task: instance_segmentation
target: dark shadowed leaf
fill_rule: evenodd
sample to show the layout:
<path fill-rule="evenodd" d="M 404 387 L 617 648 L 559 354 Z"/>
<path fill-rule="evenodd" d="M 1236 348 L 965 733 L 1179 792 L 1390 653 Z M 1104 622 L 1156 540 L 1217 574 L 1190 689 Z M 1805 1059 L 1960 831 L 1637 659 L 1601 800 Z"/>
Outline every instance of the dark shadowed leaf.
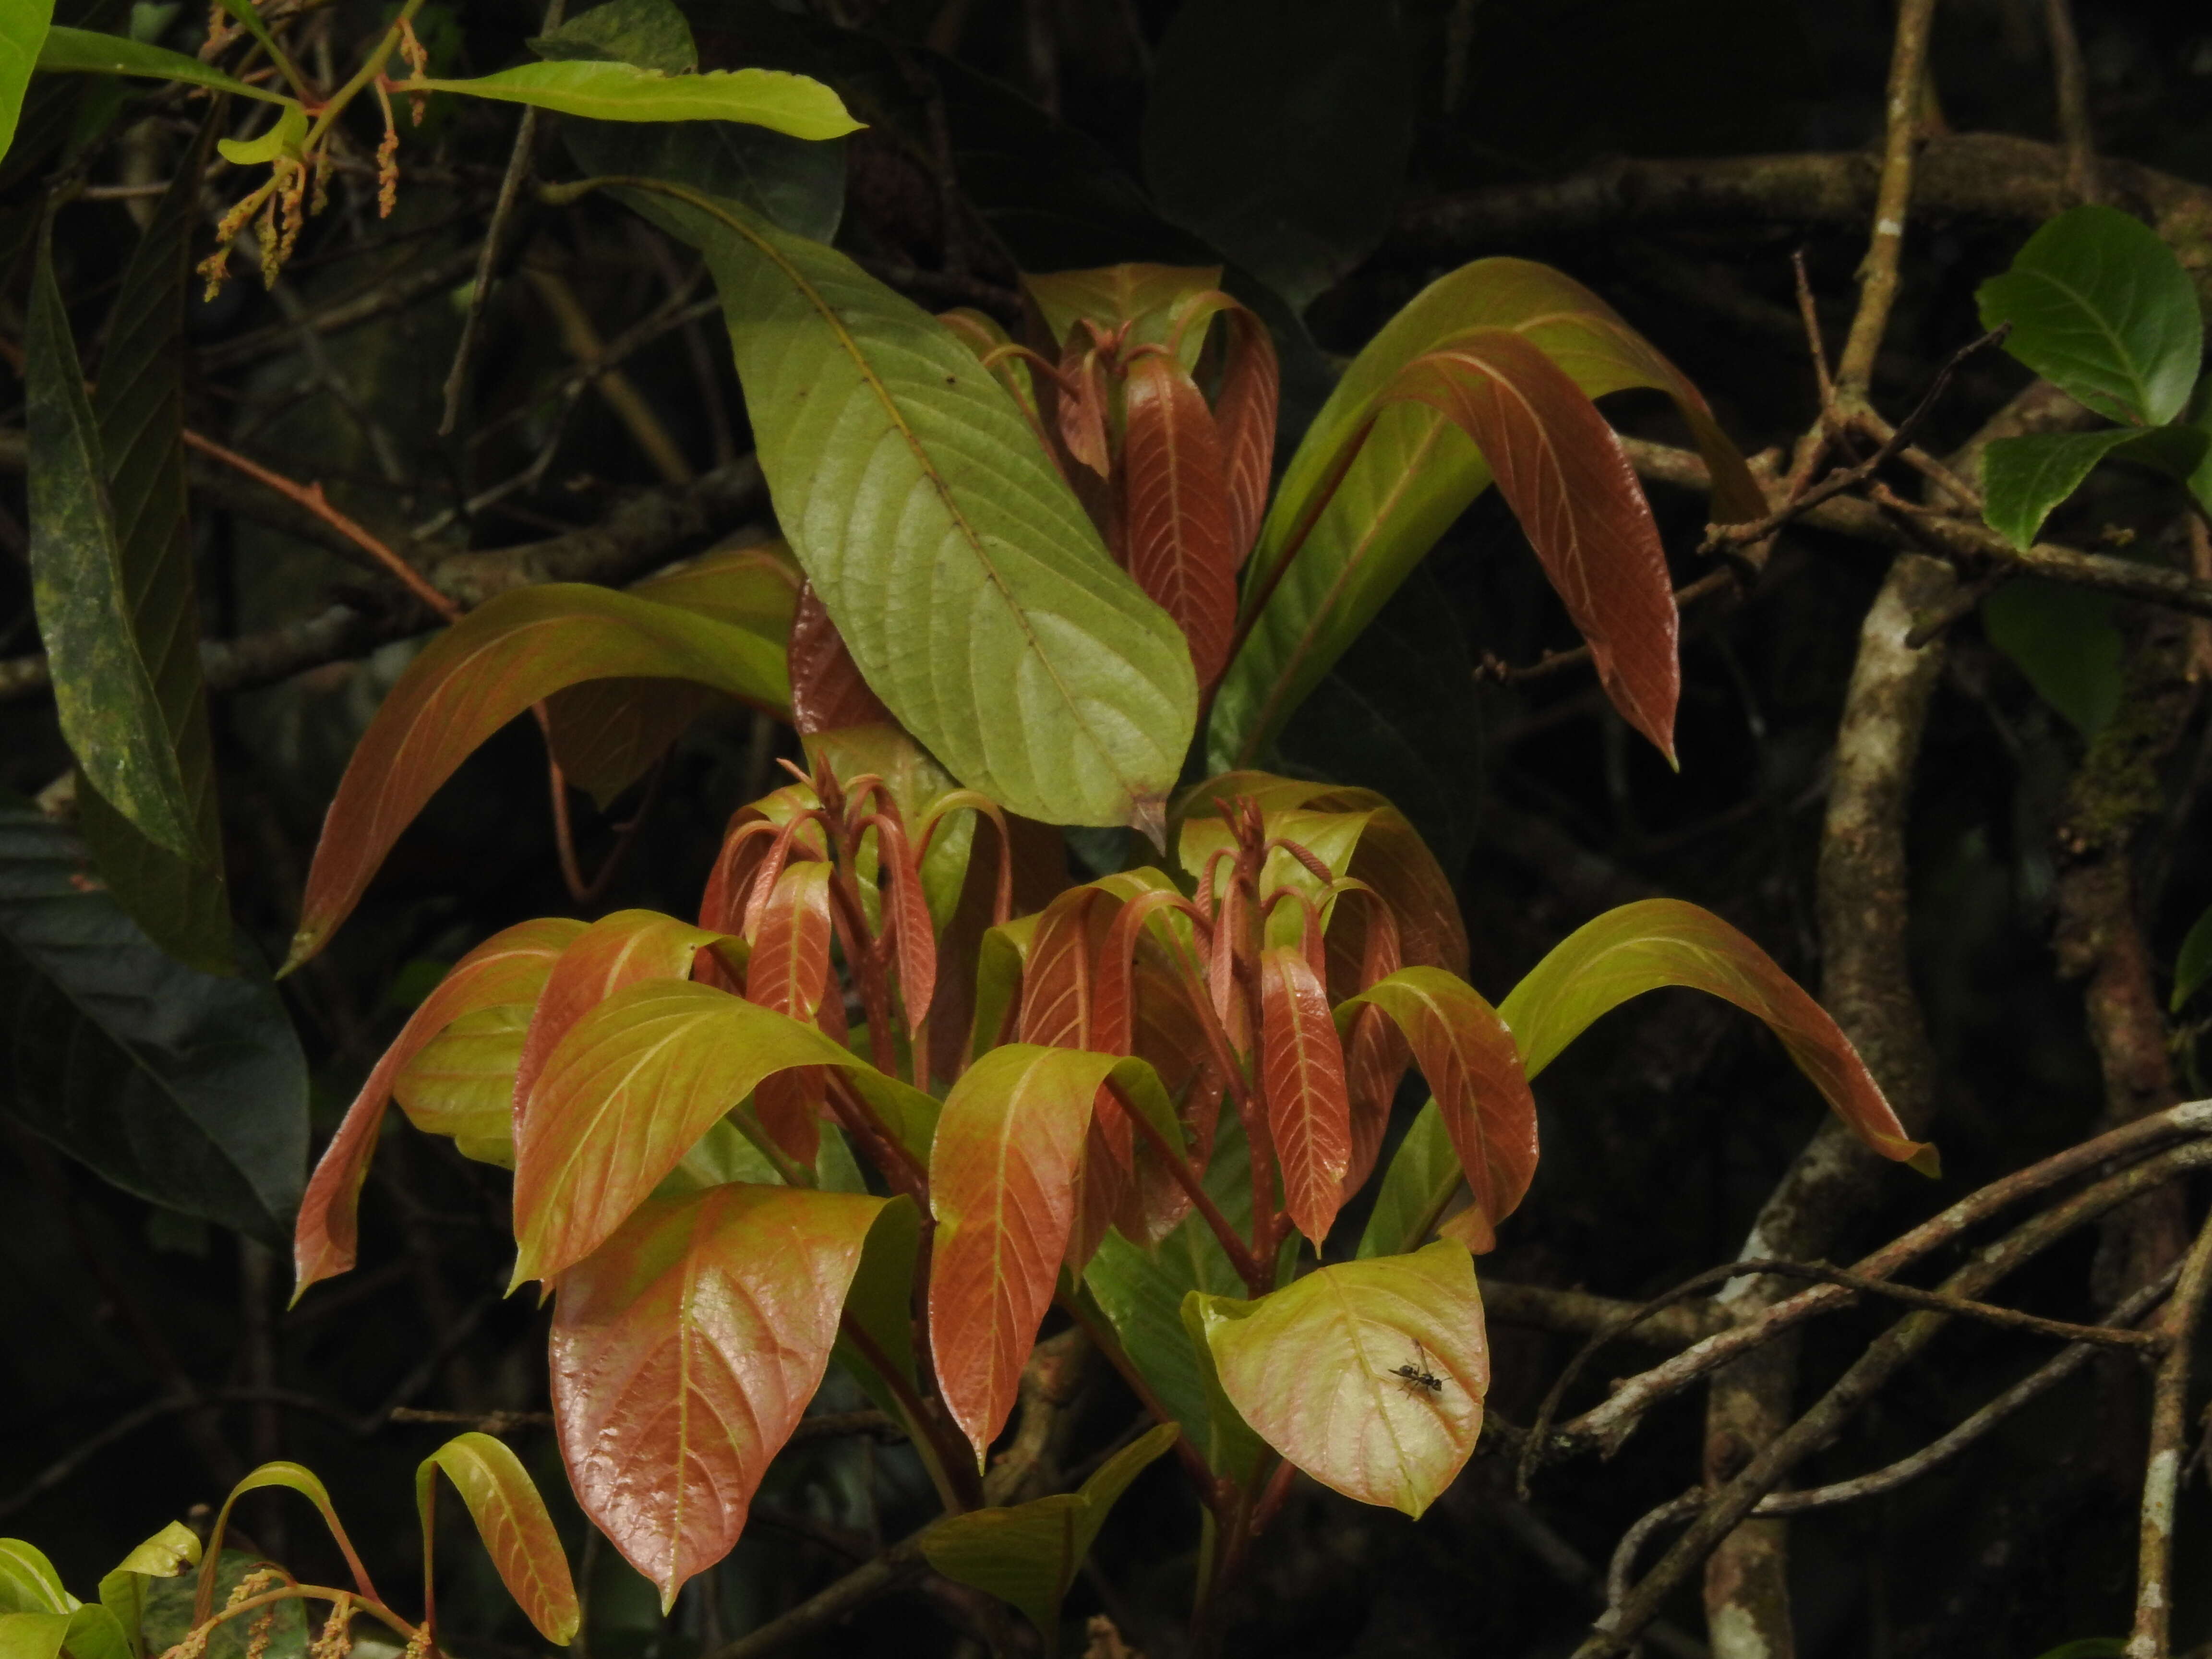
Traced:
<path fill-rule="evenodd" d="M 1060 822 L 1120 825 L 1154 813 L 1173 782 L 1194 717 L 1196 688 L 1177 629 L 1113 562 L 1009 395 L 952 332 L 830 249 L 787 235 L 733 203 L 698 194 L 627 191 L 623 199 L 707 253 L 716 276 L 764 470 L 785 531 L 871 689 L 958 779 L 1024 815 Z M 926 635 L 932 647 L 918 653 L 904 643 Z"/>
<path fill-rule="evenodd" d="M 1417 1519 L 1461 1471 L 1479 1437 L 1490 1370 L 1481 1304 L 1470 1257 L 1463 1245 L 1443 1239 L 1416 1253 L 1323 1267 L 1257 1301 L 1204 1297 L 1198 1304 L 1223 1389 L 1246 1422 L 1288 1461 L 1325 1485 L 1362 1502 L 1395 1507 Z M 1401 1373 L 1403 1367 L 1437 1380 L 1433 1389 Z"/>
<path fill-rule="evenodd" d="M 490 1435 L 472 1431 L 456 1436 L 421 1463 L 416 1473 L 417 1504 L 423 1537 L 426 1623 L 429 1620 L 434 1568 L 435 1476 L 442 1469 L 459 1492 L 504 1584 L 540 1634 L 550 1642 L 565 1646 L 576 1634 L 580 1617 L 577 1595 L 562 1547 L 541 1495 L 514 1452 Z"/>
<path fill-rule="evenodd" d="M 665 75 L 680 75 L 697 69 L 697 51 L 688 21 L 673 0 L 608 0 L 566 20 L 546 34 L 531 39 L 526 44 L 539 58 L 550 60 L 580 59 L 621 61 Z"/>
<path fill-rule="evenodd" d="M 2019 578 L 2007 583 L 1981 602 L 1983 629 L 1990 644 L 2016 665 L 2045 702 L 2070 721 L 2086 738 L 2096 735 L 2118 709 L 2122 697 L 2124 646 L 2109 597 L 2032 578 Z"/>
<path fill-rule="evenodd" d="M 2009 270 L 1982 284 L 1977 296 L 1984 328 L 2012 325 L 2004 349 L 2075 398 L 2112 419 L 2142 425 L 2162 425 L 2180 412 L 2197 379 L 2203 351 L 2203 320 L 2192 283 L 2171 249 L 2142 222 L 2113 207 L 2090 204 L 2072 209 L 2042 226 L 2021 249 Z"/>
<path fill-rule="evenodd" d="M 675 1200 L 653 1200 L 561 1281 L 550 1349 L 555 1410 L 568 1474 L 584 1507 L 629 1561 L 659 1589 L 665 1612 L 684 1582 L 723 1558 L 737 1540 L 767 1465 L 788 1438 L 825 1370 L 846 1294 L 882 1200 L 865 1194 L 730 1184 Z"/>
<path fill-rule="evenodd" d="M 2191 926 L 2179 951 L 2174 970 L 2174 981 L 2169 1005 L 2171 1012 L 2179 1012 L 2185 1004 L 2212 975 L 2212 906 L 2208 908 Z"/>
<path fill-rule="evenodd" d="M 82 845 L 27 804 L 0 798 L 0 1107 L 116 1184 L 155 1202 L 278 1243 L 301 1191 L 307 1148 L 307 1065 L 281 1000 L 264 977 L 201 975 L 160 951 L 88 874 Z"/>
<path fill-rule="evenodd" d="M 2078 489 L 2098 464 L 2109 457 L 2122 459 L 2154 435 L 2179 449 L 2173 469 L 2185 478 L 2204 451 L 2203 434 L 2186 426 L 2154 434 L 2124 426 L 2089 433 L 2045 433 L 1999 440 L 1988 445 L 1984 459 L 1984 516 L 1990 526 L 2023 550 L 2033 543 L 2049 514 Z"/>
<path fill-rule="evenodd" d="M 946 1577 L 982 1589 L 1021 1609 L 1042 1636 L 1048 1654 L 1058 1652 L 1060 1604 L 1112 1507 L 1135 1477 L 1173 1444 L 1178 1431 L 1174 1425 L 1158 1425 L 1108 1460 L 1073 1493 L 1059 1493 L 1012 1507 L 983 1509 L 946 1518 L 924 1535 L 921 1549 L 933 1567 Z"/>

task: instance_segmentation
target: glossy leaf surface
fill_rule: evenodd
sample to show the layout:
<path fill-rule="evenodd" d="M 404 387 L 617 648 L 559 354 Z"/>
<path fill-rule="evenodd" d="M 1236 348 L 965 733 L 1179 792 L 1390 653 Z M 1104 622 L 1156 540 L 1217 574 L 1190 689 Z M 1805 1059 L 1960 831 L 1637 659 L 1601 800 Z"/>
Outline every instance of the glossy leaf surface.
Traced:
<path fill-rule="evenodd" d="M 1982 284 L 1977 296 L 1984 328 L 2011 324 L 2004 349 L 2073 397 L 2108 418 L 2140 425 L 2161 425 L 2180 413 L 2197 380 L 2203 344 L 2203 319 L 2192 283 L 2171 249 L 2142 222 L 2113 207 L 2089 204 L 2072 209 L 2042 226 L 2021 250 L 2009 270 Z"/>
<path fill-rule="evenodd" d="M 437 637 L 409 665 L 357 746 L 330 809 L 309 877 L 289 962 L 295 965 L 316 953 L 359 899 L 382 859 L 422 806 L 469 754 L 507 722 L 554 691 L 589 680 L 628 676 L 689 679 L 769 707 L 782 707 L 788 695 L 781 648 L 750 632 L 635 596 L 580 584 L 547 584 L 499 594 Z"/>
<path fill-rule="evenodd" d="M 684 191 L 682 199 L 632 192 L 625 199 L 708 253 L 720 288 L 763 463 L 785 532 L 871 688 L 957 778 L 1026 816 L 1058 823 L 1115 825 L 1146 817 L 1172 787 L 1194 719 L 1196 685 L 1177 629 L 1113 562 L 1009 395 L 952 332 L 830 249 L 789 236 L 733 204 Z"/>
<path fill-rule="evenodd" d="M 1478 1248 L 1489 1249 L 1492 1230 L 1518 1206 L 1532 1179 L 1538 1159 L 1537 1115 L 1513 1035 L 1495 1009 L 1464 982 L 1434 968 L 1413 967 L 1392 974 L 1355 1000 L 1388 1013 L 1401 1030 L 1432 1091 L 1446 1133 L 1468 1182 L 1481 1218 L 1475 1228 Z"/>
<path fill-rule="evenodd" d="M 536 1085 L 518 1139 L 514 1206 L 519 1256 L 513 1282 L 555 1278 L 602 1244 L 713 1125 L 768 1076 L 794 1066 L 830 1065 L 852 1071 L 858 1085 L 882 1094 L 878 1106 L 917 1120 L 910 1133 L 923 1133 L 935 1103 L 872 1069 L 833 1039 L 807 1025 L 705 985 L 658 979 L 631 986 L 585 1013 L 555 1049 Z"/>
<path fill-rule="evenodd" d="M 199 650 L 199 612 L 195 594 L 192 533 L 185 484 L 183 381 L 185 300 L 199 201 L 195 179 L 203 172 L 209 130 L 187 150 L 133 250 L 110 315 L 96 392 L 92 398 L 115 525 L 121 597 L 139 658 L 146 665 L 167 742 L 175 757 L 188 813 L 189 844 L 180 854 L 149 837 L 84 779 L 78 797 L 82 829 L 99 869 L 121 904 L 162 948 L 203 971 L 228 975 L 237 970 L 224 869 L 222 833 Z"/>
<path fill-rule="evenodd" d="M 790 629 L 789 651 L 793 720 L 802 736 L 890 721 L 890 714 L 868 685 L 811 584 L 801 592 Z"/>
<path fill-rule="evenodd" d="M 1466 1248 L 1444 1239 L 1413 1254 L 1325 1266 L 1255 1302 L 1209 1297 L 1200 1302 L 1205 1333 L 1224 1391 L 1246 1421 L 1283 1456 L 1317 1480 L 1361 1502 L 1395 1507 L 1417 1519 L 1462 1468 L 1479 1437 L 1490 1370 L 1481 1303 Z M 1435 1389 L 1398 1373 L 1407 1366 L 1437 1379 Z"/>
<path fill-rule="evenodd" d="M 565 114 L 601 120 L 636 122 L 730 121 L 761 126 L 810 141 L 836 138 L 860 129 L 834 91 L 806 76 L 757 68 L 671 76 L 618 61 L 570 59 L 519 64 L 489 76 L 465 80 L 426 79 L 407 83 L 423 89 L 530 105 Z"/>
<path fill-rule="evenodd" d="M 1158 1425 L 1104 1462 L 1074 1492 L 1054 1494 L 1018 1505 L 983 1509 L 946 1518 L 925 1534 L 921 1547 L 932 1567 L 945 1577 L 984 1590 L 1019 1608 L 1042 1635 L 1048 1653 L 1057 1651 L 1060 1606 L 1110 1510 L 1137 1476 L 1173 1444 L 1178 1431 L 1174 1425 Z"/>
<path fill-rule="evenodd" d="M 425 1584 L 432 1578 L 435 1475 L 442 1470 L 460 1494 L 503 1583 L 543 1638 L 565 1646 L 576 1635 L 580 1618 L 577 1595 L 560 1542 L 542 1497 L 513 1450 L 490 1435 L 472 1431 L 455 1437 L 420 1463 L 416 1475 L 417 1506 L 423 1534 Z"/>
<path fill-rule="evenodd" d="M 1350 1109 L 1341 1048 L 1321 980 L 1295 946 L 1264 951 L 1260 962 L 1261 1022 L 1260 1071 L 1271 1134 L 1280 1164 L 1285 1205 L 1294 1224 L 1319 1249 L 1343 1200 L 1343 1182 L 1351 1156 Z"/>
<path fill-rule="evenodd" d="M 1200 685 L 1210 687 L 1225 668 L 1237 611 L 1236 571 L 1244 550 L 1235 539 L 1221 435 L 1200 387 L 1178 364 L 1156 352 L 1139 356 L 1129 365 L 1125 385 L 1126 424 L 1122 463 L 1126 492 L 1124 522 L 1127 568 L 1144 591 L 1175 619 L 1188 642 Z"/>
<path fill-rule="evenodd" d="M 84 392 L 82 373 L 52 264 L 50 226 L 40 235 L 25 331 L 25 421 L 33 597 L 64 736 L 88 783 L 146 839 L 178 859 L 189 858 L 195 845 L 193 808 L 135 622 L 98 424 Z"/>
<path fill-rule="evenodd" d="M 1721 997 L 1764 1021 L 1838 1115 L 1881 1155 L 1935 1173 L 1935 1148 L 1910 1139 L 1858 1054 L 1829 1015 L 1752 940 L 1709 912 L 1678 900 L 1652 899 L 1620 907 L 1593 920 L 1557 946 L 1516 987 L 1498 1012 L 1513 1031 L 1528 1074 L 1533 1078 L 1595 1018 L 1632 997 L 1664 986 L 1684 986 Z"/>
<path fill-rule="evenodd" d="M 864 1194 L 730 1184 L 678 1200 L 653 1200 L 562 1281 L 552 1334 L 553 1399 L 563 1455 L 580 1502 L 628 1560 L 659 1589 L 665 1611 L 684 1583 L 721 1559 L 738 1540 L 762 1476 L 799 1421 L 826 1367 L 845 1296 L 882 1200 Z"/>
<path fill-rule="evenodd" d="M 317 1164 L 301 1203 L 295 1232 L 295 1300 L 312 1283 L 351 1268 L 356 1257 L 356 1206 L 393 1082 L 420 1051 L 455 1020 L 477 1009 L 534 1003 L 562 950 L 584 931 L 583 924 L 566 919 L 539 919 L 502 931 L 465 956 L 417 1009 L 374 1068 Z"/>
<path fill-rule="evenodd" d="M 264 977 L 208 975 L 186 967 L 157 948 L 87 873 L 82 844 L 27 804 L 0 798 L 0 1109 L 120 1188 L 169 1207 L 281 1244 L 304 1179 L 307 1146 L 307 1064 L 281 999 Z"/>
<path fill-rule="evenodd" d="M 580 1018 L 624 988 L 647 980 L 682 980 L 688 976 L 695 954 L 716 937 L 709 932 L 651 910 L 627 909 L 601 918 L 570 939 L 554 962 L 538 994 L 518 1063 L 513 1098 L 518 1133 L 528 1120 L 533 1090 L 549 1057 Z"/>
<path fill-rule="evenodd" d="M 945 1101 L 929 1164 L 932 1207 L 937 1224 L 928 1301 L 934 1368 L 947 1408 L 976 1451 L 978 1468 L 1014 1404 L 1022 1369 L 1047 1309 L 1075 1218 L 1075 1183 L 1096 1092 L 1118 1065 L 1142 1065 L 1082 1050 L 1024 1042 L 1006 1044 L 981 1057 L 953 1085 Z"/>

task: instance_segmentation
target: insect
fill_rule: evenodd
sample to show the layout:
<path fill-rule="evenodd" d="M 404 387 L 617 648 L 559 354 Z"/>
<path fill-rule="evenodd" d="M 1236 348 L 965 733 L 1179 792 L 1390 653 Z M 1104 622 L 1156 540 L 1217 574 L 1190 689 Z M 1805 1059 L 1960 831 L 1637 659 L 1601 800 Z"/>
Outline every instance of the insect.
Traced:
<path fill-rule="evenodd" d="M 1416 1339 L 1413 1344 L 1415 1351 L 1414 1362 L 1395 1367 L 1389 1374 L 1400 1379 L 1409 1391 L 1421 1391 L 1431 1395 L 1441 1395 L 1445 1382 L 1432 1371 L 1424 1346 Z"/>

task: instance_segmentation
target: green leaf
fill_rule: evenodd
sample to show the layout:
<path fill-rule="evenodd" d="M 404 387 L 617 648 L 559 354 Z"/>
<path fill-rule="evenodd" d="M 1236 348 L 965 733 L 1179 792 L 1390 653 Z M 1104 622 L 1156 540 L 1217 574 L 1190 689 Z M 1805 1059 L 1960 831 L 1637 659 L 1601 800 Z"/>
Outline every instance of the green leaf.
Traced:
<path fill-rule="evenodd" d="M 284 94 L 238 80 L 183 54 L 125 37 L 57 26 L 47 30 L 35 66 L 41 71 L 124 75 L 179 82 L 282 105 L 292 105 L 295 101 Z"/>
<path fill-rule="evenodd" d="M 2006 272 L 1984 283 L 1977 295 L 1984 328 L 2011 325 L 2005 350 L 2078 400 L 2110 418 L 2140 425 L 2164 425 L 2181 410 L 2197 379 L 2203 349 L 2203 321 L 2193 285 L 2172 250 L 2142 222 L 2114 208 L 2088 204 L 2060 215 L 2033 234 Z"/>
<path fill-rule="evenodd" d="M 1410 152 L 1418 96 L 1415 66 L 1394 8 L 1348 5 L 1329 0 L 1195 0 L 1176 10 L 1158 49 L 1141 133 L 1146 179 L 1164 215 L 1263 279 L 1300 312 L 1370 252 L 1390 228 Z"/>
<path fill-rule="evenodd" d="M 451 1138 L 463 1156 L 513 1169 L 512 1126 L 515 1078 L 534 1004 L 507 1003 L 472 1010 L 454 1021 L 419 1050 L 393 1079 L 391 1093 L 417 1131 Z"/>
<path fill-rule="evenodd" d="M 541 1495 L 513 1450 L 490 1435 L 472 1431 L 455 1437 L 422 1462 L 416 1472 L 417 1505 L 423 1539 L 426 1625 L 434 1629 L 430 1585 L 434 1583 L 435 1476 L 441 1469 L 458 1489 L 503 1583 L 539 1633 L 554 1644 L 567 1645 L 576 1634 L 580 1619 L 578 1598 L 559 1540 Z"/>
<path fill-rule="evenodd" d="M 688 20 L 672 0 L 611 0 L 571 18 L 548 34 L 528 41 L 530 49 L 546 60 L 613 60 L 667 75 L 679 75 L 697 69 L 698 54 Z"/>
<path fill-rule="evenodd" d="M 125 270 L 109 324 L 93 407 L 98 421 L 118 540 L 121 594 L 189 805 L 190 846 L 181 856 L 143 834 L 86 776 L 79 779 L 82 831 L 116 900 L 163 949 L 204 973 L 236 972 L 216 782 L 200 656 L 191 529 L 185 482 L 183 377 L 185 297 L 207 144 L 215 130 L 210 123 L 180 161 L 170 188 L 159 200 Z"/>
<path fill-rule="evenodd" d="M 1764 496 L 1693 385 L 1595 295 L 1550 268 L 1517 258 L 1480 259 L 1437 280 L 1394 317 L 1356 357 L 1307 431 L 1282 478 L 1245 580 L 1246 610 L 1272 581 L 1275 585 L 1221 687 L 1206 736 L 1212 763 L 1218 769 L 1249 765 L 1454 520 L 1492 482 L 1492 471 L 1473 441 L 1442 413 L 1424 404 L 1389 403 L 1393 385 L 1408 364 L 1475 328 L 1511 329 L 1540 349 L 1589 398 L 1638 386 L 1666 392 L 1687 422 L 1715 479 L 1712 515 L 1718 521 L 1755 520 L 1765 511 Z"/>
<path fill-rule="evenodd" d="M 202 1552 L 198 1537 L 181 1522 L 173 1522 L 137 1547 L 100 1581 L 100 1602 L 115 1617 L 134 1659 L 143 1659 L 146 1650 L 142 1627 L 147 1613 L 149 1586 L 161 1580 L 176 1578 L 200 1563 Z"/>
<path fill-rule="evenodd" d="M 220 139 L 216 146 L 224 159 L 238 166 L 273 163 L 280 158 L 298 159 L 310 125 L 303 107 L 295 104 L 284 106 L 276 122 L 264 132 L 252 140 Z"/>
<path fill-rule="evenodd" d="M 1456 1241 L 1440 1240 L 1417 1253 L 1326 1266 L 1258 1300 L 1194 1297 L 1223 1389 L 1245 1421 L 1283 1456 L 1317 1480 L 1359 1501 L 1392 1506 L 1417 1519 L 1465 1465 L 1480 1432 L 1490 1371 L 1482 1310 L 1470 1255 Z M 1403 1374 L 1407 1367 L 1437 1382 L 1434 1389 Z"/>
<path fill-rule="evenodd" d="M 389 848 L 430 796 L 472 751 L 507 722 L 551 692 L 592 680 L 637 676 L 690 680 L 773 708 L 788 702 L 781 641 L 668 605 L 585 584 L 546 584 L 498 594 L 437 637 L 408 665 L 355 751 L 330 809 L 313 864 L 287 970 L 315 954 L 354 907 Z"/>
<path fill-rule="evenodd" d="M 307 1143 L 307 1067 L 281 1000 L 265 980 L 201 975 L 161 953 L 83 872 L 83 851 L 75 839 L 26 804 L 0 801 L 0 1029 L 9 1034 L 0 1058 L 0 1107 L 116 1185 L 161 1205 L 276 1243 L 301 1190 Z"/>
<path fill-rule="evenodd" d="M 192 847 L 192 810 L 152 677 L 140 648 L 100 440 L 52 264 L 52 220 L 41 230 L 26 330 L 26 431 L 33 591 L 40 635 L 47 653 L 62 731 L 86 779 L 149 840 L 174 855 L 187 856 Z"/>
<path fill-rule="evenodd" d="M 2212 906 L 2208 908 L 2191 926 L 2180 947 L 2174 969 L 2174 982 L 2169 1005 L 2170 1012 L 2178 1013 L 2187 1001 L 2212 975 Z"/>
<path fill-rule="evenodd" d="M 946 1577 L 988 1592 L 1022 1610 L 1042 1636 L 1048 1656 L 1059 1651 L 1060 1606 L 1111 1508 L 1139 1474 L 1174 1444 L 1178 1431 L 1172 1424 L 1156 1426 L 1103 1463 L 1076 1492 L 1055 1494 L 1018 1505 L 979 1510 L 947 1518 L 924 1534 L 921 1548 L 933 1568 Z"/>
<path fill-rule="evenodd" d="M 2143 435 L 2137 428 L 2123 426 L 2094 432 L 2037 434 L 1995 441 L 1987 447 L 1984 459 L 1984 517 L 1990 525 L 2021 549 L 2032 545 L 2050 513 L 2074 494 L 2098 464 L 2112 453 Z"/>
<path fill-rule="evenodd" d="M 1557 946 L 1516 985 L 1499 1010 L 1520 1048 L 1527 1075 L 1532 1079 L 1595 1019 L 1632 998 L 1665 986 L 1684 986 L 1723 998 L 1764 1021 L 1832 1108 L 1872 1150 L 1933 1176 L 1936 1172 L 1935 1148 L 1910 1139 L 1856 1051 L 1827 1013 L 1752 940 L 1711 913 L 1678 900 L 1654 899 L 1618 907 L 1591 921 Z"/>
<path fill-rule="evenodd" d="M 638 210 L 706 252 L 720 289 L 761 459 L 783 528 L 872 689 L 956 777 L 1025 816 L 1055 823 L 1109 826 L 1153 818 L 1179 771 L 1195 717 L 1196 688 L 1188 655 L 1174 623 L 1117 567 L 1008 394 L 951 331 L 832 250 L 784 234 L 736 204 L 675 189 L 623 194 Z"/>
<path fill-rule="evenodd" d="M 671 76 L 620 62 L 574 59 L 518 64 L 489 76 L 461 80 L 428 78 L 402 82 L 404 88 L 438 91 L 533 106 L 566 114 L 612 121 L 667 122 L 720 120 L 748 123 L 809 141 L 836 138 L 860 129 L 834 91 L 807 76 L 757 68 Z"/>
<path fill-rule="evenodd" d="M 22 1540 L 0 1538 L 0 1613 L 70 1613 L 82 1604 L 67 1592 L 50 1560 L 34 1546 Z"/>
<path fill-rule="evenodd" d="M 1404 1254 L 1419 1249 L 1437 1224 L 1464 1177 L 1437 1103 L 1432 1098 L 1419 1111 L 1389 1164 L 1356 1253 L 1360 1260 Z"/>
<path fill-rule="evenodd" d="M 2040 697 L 2089 738 L 2104 728 L 2119 708 L 2123 692 L 2123 643 L 2109 597 L 2034 578 L 2015 578 L 1984 598 L 1980 606 L 1984 634 L 1990 643 L 2020 669 Z"/>
<path fill-rule="evenodd" d="M 1149 1252 L 1115 1231 L 1107 1232 L 1085 1273 L 1084 1288 L 1115 1330 L 1127 1354 L 1196 1446 L 1205 1450 L 1212 1438 L 1215 1419 L 1208 1397 L 1205 1370 L 1182 1320 L 1182 1301 L 1194 1289 L 1222 1295 L 1238 1295 L 1245 1288 L 1203 1218 L 1192 1214 Z M 1211 1167 L 1206 1187 L 1216 1189 Z M 1247 1180 L 1241 1160 L 1237 1178 Z"/>
<path fill-rule="evenodd" d="M 52 0 L 21 0 L 0 16 L 0 156 L 3 156 L 12 143 L 32 71 L 52 19 Z"/>

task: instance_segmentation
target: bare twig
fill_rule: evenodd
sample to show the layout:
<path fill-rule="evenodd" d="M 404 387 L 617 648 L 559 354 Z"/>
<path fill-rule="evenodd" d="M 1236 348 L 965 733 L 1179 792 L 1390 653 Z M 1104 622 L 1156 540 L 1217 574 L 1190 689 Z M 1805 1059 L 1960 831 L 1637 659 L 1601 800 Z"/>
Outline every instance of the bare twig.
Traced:
<path fill-rule="evenodd" d="M 2099 200 L 2093 130 L 2088 108 L 2086 71 L 2069 0 L 2045 0 L 2045 14 L 2052 64 L 2058 130 L 2064 147 L 2067 189 L 2082 203 Z"/>
<path fill-rule="evenodd" d="M 815 1595 L 734 1642 L 711 1651 L 704 1659 L 761 1659 L 818 1630 L 835 1624 L 879 1596 L 920 1576 L 927 1568 L 920 1547 L 923 1532 L 917 1532 L 841 1578 Z"/>
<path fill-rule="evenodd" d="M 2141 1506 L 2138 1580 L 2134 1625 L 2126 1650 L 2127 1659 L 2168 1659 L 2170 1620 L 2175 1589 L 2172 1575 L 2172 1538 L 2179 1476 L 2188 1426 L 2187 1400 L 2195 1334 L 2212 1286 L 2212 1219 L 2206 1220 L 2188 1253 L 2161 1327 L 2170 1343 L 2154 1385 L 2150 1439 Z"/>

